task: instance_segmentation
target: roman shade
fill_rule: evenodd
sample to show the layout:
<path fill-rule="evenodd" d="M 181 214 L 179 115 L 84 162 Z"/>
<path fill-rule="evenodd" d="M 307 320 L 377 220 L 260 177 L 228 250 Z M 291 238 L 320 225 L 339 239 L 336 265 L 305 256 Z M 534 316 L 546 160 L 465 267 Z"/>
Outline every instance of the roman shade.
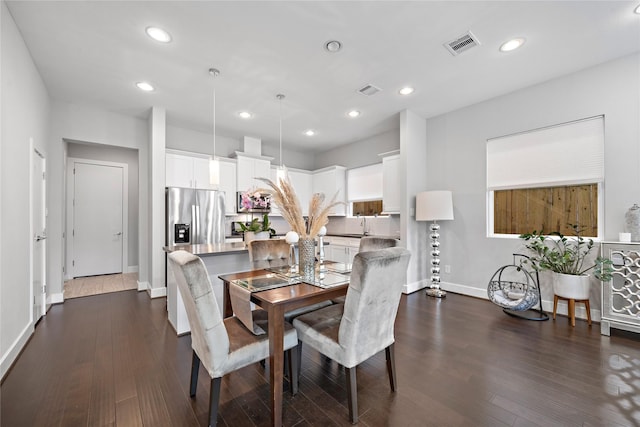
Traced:
<path fill-rule="evenodd" d="M 601 182 L 604 178 L 604 116 L 590 118 L 545 128 L 491 139 L 487 140 L 487 189 L 492 190 L 570 185 Z"/>
<path fill-rule="evenodd" d="M 347 170 L 347 191 L 348 201 L 352 202 L 378 200 L 382 198 L 383 180 L 382 163 Z"/>

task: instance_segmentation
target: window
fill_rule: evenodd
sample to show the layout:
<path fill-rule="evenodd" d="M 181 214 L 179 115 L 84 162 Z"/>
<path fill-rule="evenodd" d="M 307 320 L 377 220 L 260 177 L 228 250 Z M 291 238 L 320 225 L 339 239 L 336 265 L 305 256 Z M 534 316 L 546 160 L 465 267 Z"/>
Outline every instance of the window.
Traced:
<path fill-rule="evenodd" d="M 601 116 L 514 135 L 487 140 L 487 186 L 489 194 L 489 235 L 502 234 L 518 234 L 539 230 L 546 232 L 559 231 L 565 234 L 571 234 L 570 224 L 576 224 L 582 229 L 585 236 L 596 237 L 602 233 L 598 213 L 602 212 L 602 184 L 604 177 L 604 118 Z"/>

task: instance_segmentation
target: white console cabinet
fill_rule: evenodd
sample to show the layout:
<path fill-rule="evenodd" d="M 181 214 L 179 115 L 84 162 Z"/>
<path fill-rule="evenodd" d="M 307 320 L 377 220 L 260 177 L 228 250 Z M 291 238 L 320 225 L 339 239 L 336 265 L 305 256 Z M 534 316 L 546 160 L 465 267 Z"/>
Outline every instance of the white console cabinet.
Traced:
<path fill-rule="evenodd" d="M 613 262 L 614 271 L 612 280 L 602 283 L 601 314 L 601 335 L 610 335 L 610 328 L 620 329 L 640 333 L 640 243 L 636 242 L 629 243 L 623 242 L 601 242 L 601 255 Z"/>

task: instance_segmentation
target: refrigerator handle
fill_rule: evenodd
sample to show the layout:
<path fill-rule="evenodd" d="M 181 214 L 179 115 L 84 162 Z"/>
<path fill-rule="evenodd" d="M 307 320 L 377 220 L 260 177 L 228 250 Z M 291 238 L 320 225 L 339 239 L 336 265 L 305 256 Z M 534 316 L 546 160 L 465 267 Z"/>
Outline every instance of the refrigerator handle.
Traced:
<path fill-rule="evenodd" d="M 191 239 L 190 243 L 195 245 L 195 241 L 198 231 L 197 229 L 198 225 L 196 218 L 196 205 L 191 205 Z"/>
<path fill-rule="evenodd" d="M 197 241 L 198 244 L 204 243 L 202 240 L 200 228 L 202 224 L 200 222 L 200 207 L 199 205 L 195 205 L 195 217 L 196 221 L 195 222 L 197 225 Z"/>

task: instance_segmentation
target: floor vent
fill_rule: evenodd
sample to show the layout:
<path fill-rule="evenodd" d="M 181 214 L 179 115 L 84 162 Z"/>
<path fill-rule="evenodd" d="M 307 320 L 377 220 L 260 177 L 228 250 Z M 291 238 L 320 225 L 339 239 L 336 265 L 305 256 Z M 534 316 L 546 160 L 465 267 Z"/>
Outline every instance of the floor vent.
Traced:
<path fill-rule="evenodd" d="M 381 91 L 381 89 L 373 85 L 369 84 L 359 89 L 358 92 L 366 96 L 371 96 Z"/>
<path fill-rule="evenodd" d="M 474 47 L 480 45 L 480 43 L 476 37 L 469 31 L 464 35 L 444 44 L 445 48 L 453 55 L 456 56 L 461 53 Z"/>

